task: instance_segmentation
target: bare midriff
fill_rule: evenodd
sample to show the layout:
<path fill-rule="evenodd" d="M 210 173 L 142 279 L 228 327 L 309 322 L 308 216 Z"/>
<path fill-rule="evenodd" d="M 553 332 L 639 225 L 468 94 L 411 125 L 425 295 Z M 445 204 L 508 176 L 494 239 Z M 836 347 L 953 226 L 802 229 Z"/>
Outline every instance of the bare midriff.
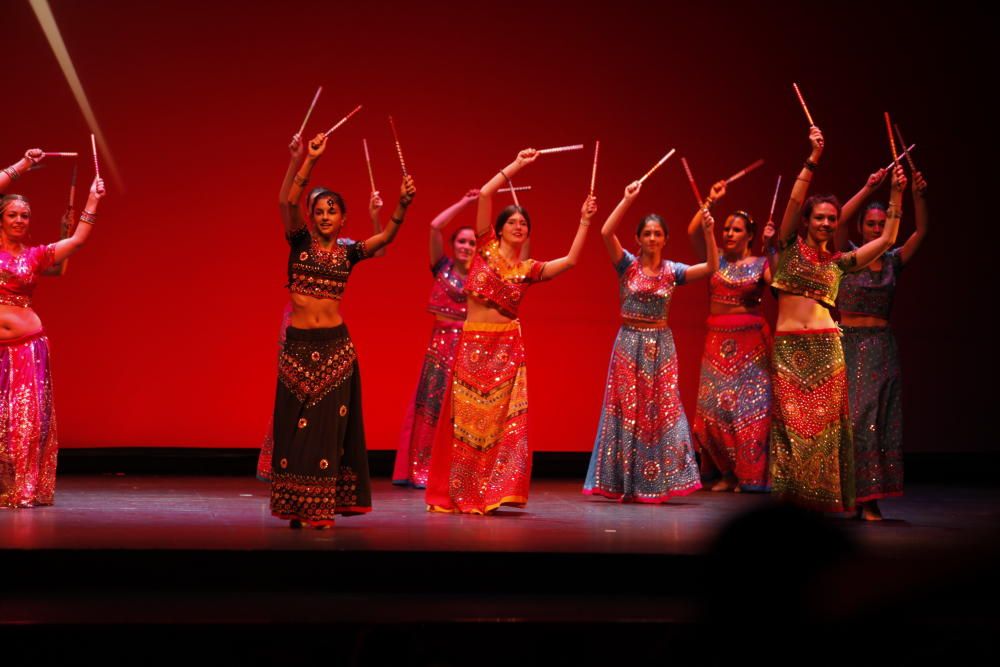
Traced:
<path fill-rule="evenodd" d="M 309 329 L 330 328 L 338 326 L 344 322 L 339 312 L 340 301 L 332 299 L 323 299 L 296 293 L 291 293 L 292 312 L 289 323 L 292 327 L 300 329 Z"/>
<path fill-rule="evenodd" d="M 819 302 L 809 297 L 779 292 L 776 331 L 820 330 L 838 327 L 829 310 Z"/>
<path fill-rule="evenodd" d="M 622 325 L 635 328 L 646 329 L 663 329 L 668 328 L 668 323 L 662 320 L 654 321 L 641 320 L 622 317 Z"/>
<path fill-rule="evenodd" d="M 31 308 L 2 304 L 0 308 L 0 340 L 9 340 L 32 334 L 42 329 L 42 322 L 36 313 Z"/>
<path fill-rule="evenodd" d="M 471 322 L 475 322 L 501 324 L 511 322 L 515 319 L 502 314 L 497 308 L 486 303 L 474 295 L 468 294 L 467 307 L 468 308 L 466 321 Z"/>
<path fill-rule="evenodd" d="M 843 326 L 856 327 L 886 327 L 889 325 L 888 320 L 877 316 L 866 314 L 841 311 L 841 323 Z"/>
<path fill-rule="evenodd" d="M 761 312 L 760 307 L 748 307 L 744 305 L 718 302 L 716 301 L 710 301 L 710 315 L 717 315 L 746 314 L 760 316 Z"/>

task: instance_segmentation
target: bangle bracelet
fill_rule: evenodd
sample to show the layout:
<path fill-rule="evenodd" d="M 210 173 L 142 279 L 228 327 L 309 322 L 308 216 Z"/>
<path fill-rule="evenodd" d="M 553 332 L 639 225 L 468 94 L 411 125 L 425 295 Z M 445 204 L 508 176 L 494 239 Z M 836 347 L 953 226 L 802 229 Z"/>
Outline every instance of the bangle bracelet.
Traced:
<path fill-rule="evenodd" d="M 591 222 L 581 219 L 579 224 L 581 225 L 579 226 L 589 227 Z"/>
<path fill-rule="evenodd" d="M 93 225 L 96 223 L 96 213 L 85 210 L 80 214 L 80 221 L 88 224 Z"/>
<path fill-rule="evenodd" d="M 304 188 L 308 184 L 309 180 L 308 178 L 300 177 L 297 173 L 293 178 L 293 182 L 297 185 Z"/>
<path fill-rule="evenodd" d="M 817 168 L 818 164 L 808 159 L 806 159 L 803 164 L 804 168 L 808 169 L 809 171 L 813 171 Z"/>
<path fill-rule="evenodd" d="M 393 216 L 389 218 L 391 219 L 390 220 L 398 225 L 402 225 L 403 223 L 403 219 L 401 218 L 397 218 Z"/>
<path fill-rule="evenodd" d="M 3 169 L 2 171 L 9 177 L 11 181 L 17 180 L 20 175 L 13 165 Z"/>

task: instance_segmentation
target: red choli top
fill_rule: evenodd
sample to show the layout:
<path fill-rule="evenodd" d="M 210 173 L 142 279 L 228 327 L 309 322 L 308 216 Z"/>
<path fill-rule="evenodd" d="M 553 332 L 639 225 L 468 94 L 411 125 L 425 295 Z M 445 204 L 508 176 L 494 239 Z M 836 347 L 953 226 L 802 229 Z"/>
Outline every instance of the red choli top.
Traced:
<path fill-rule="evenodd" d="M 530 259 L 511 264 L 500 255 L 499 242 L 492 227 L 485 232 L 477 236 L 477 248 L 466 279 L 465 292 L 478 298 L 496 309 L 506 317 L 516 318 L 523 295 L 531 284 L 540 280 L 545 263 Z"/>
<path fill-rule="evenodd" d="M 457 319 L 464 319 L 467 312 L 467 298 L 464 291 L 465 279 L 455 269 L 455 263 L 453 259 L 447 256 L 443 256 L 430 268 L 434 278 L 427 309 L 429 312 Z"/>
<path fill-rule="evenodd" d="M 44 245 L 28 247 L 22 253 L 15 255 L 5 251 L 0 251 L 0 304 L 17 306 L 30 309 L 32 296 L 38 275 L 54 263 L 55 244 Z"/>
<path fill-rule="evenodd" d="M 760 305 L 764 288 L 763 274 L 768 260 L 764 257 L 757 257 L 748 262 L 742 263 L 730 263 L 723 257 L 719 257 L 719 268 L 710 278 L 710 301 L 753 308 Z"/>
<path fill-rule="evenodd" d="M 291 292 L 323 299 L 341 300 L 350 272 L 355 264 L 370 257 L 363 241 L 357 242 L 347 239 L 337 239 L 334 248 L 324 251 L 306 227 L 301 227 L 287 236 L 290 247 L 290 253 L 288 263 L 288 287 Z"/>
<path fill-rule="evenodd" d="M 853 253 L 829 253 L 811 247 L 796 234 L 780 254 L 772 281 L 772 288 L 788 293 L 811 298 L 830 308 L 834 308 L 841 280 L 854 260 Z"/>

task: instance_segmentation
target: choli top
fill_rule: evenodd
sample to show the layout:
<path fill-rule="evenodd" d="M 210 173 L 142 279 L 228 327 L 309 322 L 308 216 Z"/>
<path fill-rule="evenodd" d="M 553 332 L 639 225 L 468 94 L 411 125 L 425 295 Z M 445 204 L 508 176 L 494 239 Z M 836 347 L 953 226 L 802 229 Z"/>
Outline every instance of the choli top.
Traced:
<path fill-rule="evenodd" d="M 41 272 L 53 265 L 55 261 L 54 257 L 55 249 L 54 244 L 27 247 L 20 255 L 14 255 L 5 251 L 0 251 L 0 304 L 18 306 L 24 308 L 30 308 L 32 295 L 36 285 L 37 279 Z"/>
<path fill-rule="evenodd" d="M 531 284 L 540 280 L 542 272 L 546 263 L 530 259 L 511 264 L 501 256 L 499 242 L 491 225 L 484 233 L 477 236 L 476 254 L 473 258 L 467 277 L 465 287 L 466 294 L 475 296 L 496 309 L 506 317 L 515 318 L 525 292 Z"/>
<path fill-rule="evenodd" d="M 338 238 L 334 247 L 324 251 L 306 227 L 301 227 L 287 236 L 290 247 L 288 266 L 288 287 L 290 292 L 325 299 L 341 300 L 350 272 L 355 264 L 370 257 L 364 242 Z"/>
<path fill-rule="evenodd" d="M 840 311 L 874 316 L 888 320 L 891 312 L 897 277 L 902 270 L 903 264 L 899 247 L 885 253 L 882 258 L 881 268 L 878 272 L 867 268 L 849 274 L 843 278 L 837 301 L 837 307 Z M 852 242 L 851 248 L 857 250 Z"/>
<path fill-rule="evenodd" d="M 621 316 L 626 319 L 650 322 L 666 322 L 671 300 L 674 287 L 685 283 L 688 265 L 681 263 L 665 260 L 661 264 L 659 272 L 656 276 L 647 276 L 635 255 L 623 249 L 623 258 L 614 266 L 620 281 Z"/>
<path fill-rule="evenodd" d="M 464 319 L 467 311 L 467 298 L 464 291 L 465 279 L 455 269 L 455 263 L 453 259 L 447 256 L 442 256 L 431 269 L 434 279 L 430 294 L 427 310 L 432 313 L 458 319 Z"/>
<path fill-rule="evenodd" d="M 811 247 L 797 234 L 785 247 L 779 257 L 772 281 L 772 288 L 787 293 L 811 298 L 830 308 L 835 306 L 839 286 L 842 278 L 855 261 L 854 253 L 830 253 Z"/>
<path fill-rule="evenodd" d="M 754 308 L 760 305 L 764 288 L 763 274 L 767 264 L 767 257 L 756 257 L 751 261 L 744 263 L 729 262 L 723 257 L 719 257 L 719 268 L 710 278 L 710 300 L 714 302 Z"/>

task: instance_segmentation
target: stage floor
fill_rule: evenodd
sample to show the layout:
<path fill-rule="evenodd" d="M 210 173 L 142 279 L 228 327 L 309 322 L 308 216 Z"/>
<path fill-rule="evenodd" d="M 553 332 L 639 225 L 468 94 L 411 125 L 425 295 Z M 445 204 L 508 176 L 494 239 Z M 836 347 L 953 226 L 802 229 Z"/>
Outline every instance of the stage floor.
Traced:
<path fill-rule="evenodd" d="M 625 504 L 581 495 L 579 481 L 535 480 L 527 509 L 505 509 L 492 516 L 454 515 L 426 512 L 422 491 L 392 486 L 387 480 L 374 480 L 374 511 L 367 515 L 339 519 L 332 531 L 296 530 L 269 515 L 267 484 L 241 477 L 100 476 L 66 476 L 59 479 L 55 506 L 0 512 L 0 549 L 285 550 L 500 552 L 693 555 L 705 553 L 720 530 L 734 517 L 773 502 L 768 495 L 700 492 L 661 505 Z M 955 551 L 993 538 L 1000 523 L 1000 489 L 910 485 L 905 496 L 882 502 L 887 521 L 870 523 L 830 517 L 859 544 L 883 555 Z"/>

